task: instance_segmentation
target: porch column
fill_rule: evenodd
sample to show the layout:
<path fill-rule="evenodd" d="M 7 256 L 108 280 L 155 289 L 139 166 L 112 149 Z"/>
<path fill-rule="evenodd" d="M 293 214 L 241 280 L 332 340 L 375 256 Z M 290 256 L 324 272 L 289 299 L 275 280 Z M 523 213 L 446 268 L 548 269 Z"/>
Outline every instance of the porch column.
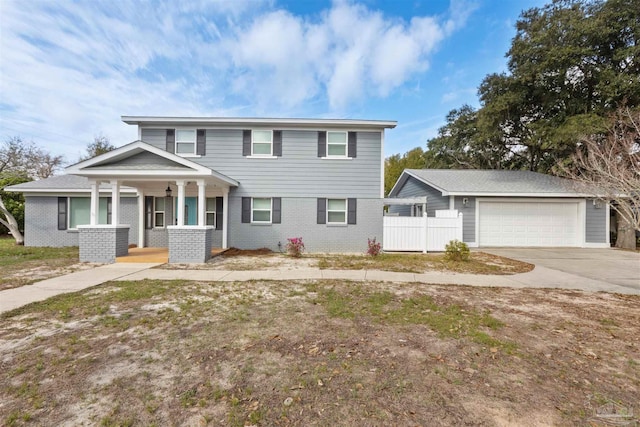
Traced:
<path fill-rule="evenodd" d="M 141 189 L 137 191 L 138 201 L 138 247 L 141 248 L 145 247 L 145 238 L 144 240 L 145 232 L 145 218 L 146 214 L 145 209 L 145 198 L 144 193 Z"/>
<path fill-rule="evenodd" d="M 223 196 L 223 223 L 222 246 L 223 250 L 228 248 L 228 212 L 229 198 L 228 196 L 229 192 L 229 188 L 222 188 Z"/>
<path fill-rule="evenodd" d="M 185 186 L 186 182 L 183 180 L 175 181 L 178 189 L 177 208 L 177 221 L 176 225 L 180 226 L 184 226 L 185 222 L 184 213 L 185 215 Z"/>
<path fill-rule="evenodd" d="M 97 225 L 99 221 L 99 191 L 100 181 L 92 181 L 91 184 L 90 212 L 90 225 Z"/>
<path fill-rule="evenodd" d="M 198 213 L 198 226 L 206 226 L 206 196 L 205 198 L 206 183 L 202 180 L 197 180 L 198 192 L 198 199 L 197 203 Z"/>
<path fill-rule="evenodd" d="M 119 225 L 120 198 L 120 182 L 117 180 L 111 180 L 112 190 L 112 225 Z"/>

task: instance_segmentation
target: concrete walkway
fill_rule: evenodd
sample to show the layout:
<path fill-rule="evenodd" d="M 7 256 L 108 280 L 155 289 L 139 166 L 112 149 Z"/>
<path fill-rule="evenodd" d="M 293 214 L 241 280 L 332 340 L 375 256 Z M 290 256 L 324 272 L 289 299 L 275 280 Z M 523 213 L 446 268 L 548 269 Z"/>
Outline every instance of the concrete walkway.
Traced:
<path fill-rule="evenodd" d="M 422 283 L 496 287 L 529 288 L 559 288 L 595 292 L 599 291 L 640 295 L 640 288 L 623 286 L 599 280 L 582 277 L 537 265 L 531 272 L 513 275 L 482 275 L 433 272 L 420 274 L 369 270 L 323 270 L 316 268 L 272 270 L 233 271 L 223 270 L 185 270 L 151 269 L 159 263 L 136 264 L 115 263 L 42 281 L 34 284 L 0 292 L 0 313 L 37 301 L 41 301 L 55 295 L 82 290 L 111 280 L 122 281 L 151 279 L 165 280 L 221 281 L 225 282 L 259 280 L 335 279 L 361 281 L 415 282 Z"/>
<path fill-rule="evenodd" d="M 70 292 L 74 292 L 98 285 L 102 283 L 124 277 L 137 272 L 151 268 L 161 264 L 155 263 L 146 263 L 144 264 L 111 264 L 102 266 L 89 270 L 85 270 L 41 281 L 34 284 L 6 290 L 0 292 L 0 313 L 15 309 L 33 302 L 41 301 L 56 295 Z"/>

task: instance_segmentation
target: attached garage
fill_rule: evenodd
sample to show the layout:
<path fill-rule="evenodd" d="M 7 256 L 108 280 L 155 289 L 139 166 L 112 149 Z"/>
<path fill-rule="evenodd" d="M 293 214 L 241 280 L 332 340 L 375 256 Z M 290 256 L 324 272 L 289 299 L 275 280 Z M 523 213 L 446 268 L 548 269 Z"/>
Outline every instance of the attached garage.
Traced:
<path fill-rule="evenodd" d="M 595 199 L 589 194 L 576 191 L 576 187 L 570 180 L 529 171 L 426 169 L 405 169 L 389 194 L 389 198 L 427 197 L 427 216 L 435 216 L 435 211 L 443 209 L 456 210 L 462 214 L 463 241 L 471 247 L 582 247 L 605 248 L 610 246 L 610 206 Z M 389 213 L 399 216 L 409 215 L 411 209 L 395 209 L 391 205 Z"/>
<path fill-rule="evenodd" d="M 579 234 L 580 214 L 580 207 L 578 201 L 490 201 L 478 200 L 478 224 L 479 246 L 552 247 L 580 247 L 581 241 Z"/>

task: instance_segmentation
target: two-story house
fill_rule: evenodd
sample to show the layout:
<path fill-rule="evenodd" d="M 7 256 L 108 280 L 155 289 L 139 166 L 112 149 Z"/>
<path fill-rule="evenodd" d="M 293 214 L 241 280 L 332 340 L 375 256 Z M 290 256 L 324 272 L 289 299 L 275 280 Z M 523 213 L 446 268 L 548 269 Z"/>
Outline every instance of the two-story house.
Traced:
<path fill-rule="evenodd" d="M 363 252 L 368 238 L 382 238 L 382 215 L 384 183 L 384 130 L 397 126 L 395 121 L 354 120 L 154 117 L 124 116 L 121 120 L 138 128 L 138 140 L 107 153 L 68 167 L 65 175 L 13 186 L 11 190 L 25 193 L 25 245 L 30 246 L 54 246 L 79 245 L 81 261 L 114 262 L 116 257 L 126 255 L 130 245 L 168 248 L 170 262 L 205 262 L 214 247 L 250 249 L 265 247 L 275 250 L 285 247 L 289 237 L 302 237 L 309 252 Z"/>

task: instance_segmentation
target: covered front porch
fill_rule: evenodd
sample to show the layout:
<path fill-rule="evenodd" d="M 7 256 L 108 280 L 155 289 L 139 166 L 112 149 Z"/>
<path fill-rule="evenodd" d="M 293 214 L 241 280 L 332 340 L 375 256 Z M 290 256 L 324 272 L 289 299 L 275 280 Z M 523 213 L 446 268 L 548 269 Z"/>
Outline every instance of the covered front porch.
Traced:
<path fill-rule="evenodd" d="M 116 259 L 116 263 L 169 263 L 169 249 L 165 247 L 151 247 L 139 248 L 129 248 L 127 255 L 118 257 Z M 210 257 L 212 258 L 221 254 L 228 250 L 219 247 L 211 248 Z"/>
<path fill-rule="evenodd" d="M 68 173 L 87 177 L 91 185 L 89 225 L 78 226 L 80 254 L 80 261 L 113 263 L 129 254 L 131 240 L 136 241 L 137 248 L 163 248 L 167 254 L 166 263 L 204 263 L 211 257 L 213 248 L 226 249 L 228 240 L 228 197 L 230 188 L 238 185 L 237 181 L 192 161 L 149 145 L 140 140 L 123 147 L 67 168 Z M 137 216 L 127 219 L 130 223 L 133 218 L 135 224 L 123 223 L 120 206 L 121 187 L 135 188 L 137 196 Z M 109 200 L 110 212 L 109 224 L 99 224 L 100 194 L 101 185 L 108 184 L 111 188 Z M 161 258 L 160 251 L 154 256 Z"/>

